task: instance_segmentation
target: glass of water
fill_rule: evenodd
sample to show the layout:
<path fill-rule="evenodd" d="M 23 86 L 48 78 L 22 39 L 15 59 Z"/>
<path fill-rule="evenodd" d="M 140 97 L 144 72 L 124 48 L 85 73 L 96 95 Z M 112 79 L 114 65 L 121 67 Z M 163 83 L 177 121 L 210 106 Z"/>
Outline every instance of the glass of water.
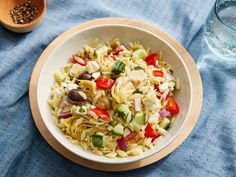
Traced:
<path fill-rule="evenodd" d="M 236 62 L 236 0 L 216 0 L 215 4 L 212 10 L 207 19 L 204 30 L 204 35 L 206 42 L 213 53 L 214 53 L 221 58 L 229 60 L 235 60 Z"/>

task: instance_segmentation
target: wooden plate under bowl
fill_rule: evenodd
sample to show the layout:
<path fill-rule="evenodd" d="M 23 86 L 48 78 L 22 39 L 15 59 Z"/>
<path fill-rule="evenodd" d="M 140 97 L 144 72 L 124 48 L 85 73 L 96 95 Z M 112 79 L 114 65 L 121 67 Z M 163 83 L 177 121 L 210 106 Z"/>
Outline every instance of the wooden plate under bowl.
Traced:
<path fill-rule="evenodd" d="M 169 154 L 177 148 L 185 140 L 192 130 L 196 123 L 200 113 L 202 101 L 202 85 L 199 73 L 193 60 L 186 50 L 175 40 L 166 33 L 157 28 L 139 21 L 121 18 L 103 18 L 90 21 L 76 26 L 65 32 L 53 41 L 45 50 L 40 57 L 34 68 L 31 78 L 29 89 L 30 105 L 34 120 L 37 127 L 44 138 L 50 145 L 62 155 L 78 164 L 91 168 L 100 170 L 109 171 L 124 171 L 139 168 L 148 165 L 157 161 L 161 159 Z M 67 149 L 63 146 L 54 138 L 45 125 L 40 113 L 38 105 L 37 94 L 37 85 L 40 72 L 47 58 L 51 52 L 67 38 L 72 35 L 80 31 L 100 25 L 104 25 L 105 24 L 111 24 L 118 25 L 120 24 L 143 29 L 152 33 L 159 36 L 174 48 L 174 49 L 183 60 L 185 65 L 192 72 L 189 72 L 190 78 L 195 82 L 190 82 L 192 90 L 192 105 L 185 123 L 179 133 L 178 136 L 165 147 L 153 155 L 141 160 L 130 163 L 117 164 L 99 163 L 85 159 L 76 155 Z"/>

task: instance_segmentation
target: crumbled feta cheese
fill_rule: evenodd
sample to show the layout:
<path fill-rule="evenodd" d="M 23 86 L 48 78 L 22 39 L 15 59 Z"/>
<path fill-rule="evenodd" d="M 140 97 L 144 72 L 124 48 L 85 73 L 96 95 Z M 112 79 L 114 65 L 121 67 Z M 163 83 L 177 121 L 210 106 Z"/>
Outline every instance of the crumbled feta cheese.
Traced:
<path fill-rule="evenodd" d="M 168 89 L 168 82 L 166 82 L 162 83 L 159 87 L 159 89 L 161 92 L 165 92 L 166 89 Z"/>
<path fill-rule="evenodd" d="M 89 61 L 87 64 L 87 70 L 89 73 L 93 73 L 99 70 L 100 68 L 100 67 L 96 61 Z"/>
<path fill-rule="evenodd" d="M 62 93 L 61 88 L 58 88 L 54 90 L 54 95 L 55 93 L 56 97 L 61 98 L 63 95 L 63 91 Z"/>
<path fill-rule="evenodd" d="M 151 124 L 157 124 L 159 121 L 159 117 L 160 117 L 158 112 L 154 113 L 156 114 L 152 114 L 148 116 L 148 122 Z"/>
<path fill-rule="evenodd" d="M 67 93 L 71 90 L 73 89 L 77 89 L 78 87 L 78 85 L 73 83 L 62 83 L 62 85 L 65 89 L 65 93 L 66 91 Z"/>
<path fill-rule="evenodd" d="M 72 106 L 71 111 L 72 113 L 77 115 L 82 114 L 87 114 L 87 110 L 86 106 L 74 106 L 76 105 Z"/>
<path fill-rule="evenodd" d="M 92 75 L 92 76 L 95 80 L 101 75 L 100 72 L 94 72 Z"/>
<path fill-rule="evenodd" d="M 176 79 L 174 77 L 174 76 L 166 72 L 165 75 L 166 80 L 169 81 Z"/>
<path fill-rule="evenodd" d="M 61 87 L 62 85 L 64 89 L 65 88 L 67 84 L 66 82 L 62 82 L 61 85 Z"/>

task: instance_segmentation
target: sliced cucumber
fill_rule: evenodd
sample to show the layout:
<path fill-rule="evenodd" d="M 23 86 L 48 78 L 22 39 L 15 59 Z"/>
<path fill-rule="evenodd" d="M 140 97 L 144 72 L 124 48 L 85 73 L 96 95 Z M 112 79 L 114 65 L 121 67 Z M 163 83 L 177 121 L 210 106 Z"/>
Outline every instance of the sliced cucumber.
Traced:
<path fill-rule="evenodd" d="M 145 125 L 146 120 L 146 116 L 145 113 L 141 112 L 137 112 L 139 113 L 136 113 L 134 119 L 132 120 L 142 125 Z"/>
<path fill-rule="evenodd" d="M 103 146 L 104 142 L 103 144 L 103 139 L 104 135 L 101 133 L 96 133 L 92 135 L 92 142 L 94 146 L 99 148 Z"/>
<path fill-rule="evenodd" d="M 125 63 L 119 60 L 116 60 L 116 61 L 113 67 L 113 71 L 117 74 L 123 73 L 125 70 Z"/>
<path fill-rule="evenodd" d="M 117 124 L 114 128 L 113 126 L 112 132 L 115 134 L 122 136 L 124 133 L 124 128 L 121 124 Z"/>
<path fill-rule="evenodd" d="M 135 132 L 139 132 L 143 125 L 142 125 L 135 121 L 132 121 L 131 124 L 133 124 L 134 130 Z"/>
<path fill-rule="evenodd" d="M 167 129 L 169 126 L 171 122 L 168 118 L 162 118 L 164 119 L 160 122 L 159 126 L 164 129 Z"/>
<path fill-rule="evenodd" d="M 147 56 L 147 52 L 143 49 L 139 49 L 135 50 L 132 54 L 132 55 L 131 59 L 135 61 L 139 59 L 143 59 Z"/>
<path fill-rule="evenodd" d="M 172 127 L 175 121 L 175 117 L 172 117 L 171 121 L 168 127 L 168 128 Z"/>
<path fill-rule="evenodd" d="M 97 57 L 99 56 L 103 56 L 107 54 L 108 50 L 108 47 L 104 45 L 100 47 L 95 50 L 95 53 Z"/>
<path fill-rule="evenodd" d="M 141 129 L 144 124 L 145 126 L 146 121 L 146 117 L 145 113 L 141 112 L 137 113 L 136 113 L 134 118 L 131 123 L 132 123 L 134 127 L 134 131 L 137 132 Z"/>
<path fill-rule="evenodd" d="M 120 104 L 117 108 L 118 117 L 123 118 L 121 119 L 127 120 L 127 118 L 131 118 L 131 112 L 127 105 L 123 104 Z"/>

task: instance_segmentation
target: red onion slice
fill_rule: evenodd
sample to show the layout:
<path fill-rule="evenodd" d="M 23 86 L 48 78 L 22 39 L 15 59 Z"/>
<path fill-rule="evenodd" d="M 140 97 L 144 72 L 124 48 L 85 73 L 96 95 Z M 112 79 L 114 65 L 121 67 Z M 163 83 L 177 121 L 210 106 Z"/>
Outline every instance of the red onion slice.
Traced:
<path fill-rule="evenodd" d="M 124 137 L 120 137 L 122 138 L 117 139 L 118 146 L 120 150 L 126 150 L 127 149 L 127 145 Z"/>
<path fill-rule="evenodd" d="M 162 109 L 159 113 L 160 117 L 163 118 L 171 115 L 170 112 L 165 109 Z"/>
<path fill-rule="evenodd" d="M 61 118 L 64 119 L 68 118 L 72 116 L 71 112 L 61 112 L 59 116 L 60 120 Z"/>

